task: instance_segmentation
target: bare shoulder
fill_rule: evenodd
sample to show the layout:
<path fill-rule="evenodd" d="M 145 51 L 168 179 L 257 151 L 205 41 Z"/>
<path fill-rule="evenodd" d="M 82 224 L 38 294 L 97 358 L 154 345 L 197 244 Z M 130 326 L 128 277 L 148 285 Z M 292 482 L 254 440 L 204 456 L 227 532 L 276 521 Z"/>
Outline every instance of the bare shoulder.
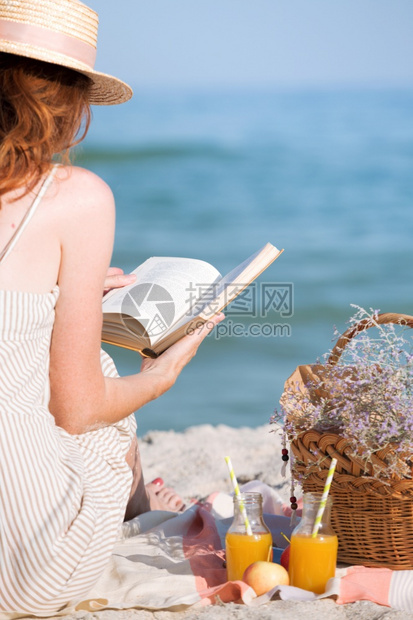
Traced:
<path fill-rule="evenodd" d="M 114 201 L 113 194 L 110 188 L 104 180 L 94 173 L 86 169 L 75 166 L 60 166 L 56 172 L 57 188 L 59 200 L 63 201 L 63 205 L 68 202 L 73 215 L 73 211 L 95 210 L 103 212 L 105 211 L 111 213 L 114 208 Z"/>
<path fill-rule="evenodd" d="M 100 177 L 86 169 L 73 166 L 66 167 L 60 166 L 56 172 L 56 181 L 54 185 L 55 191 L 51 191 L 49 208 L 54 214 L 53 218 L 56 224 L 56 231 L 63 248 L 71 247 L 76 244 L 75 240 L 87 236 L 90 244 L 99 245 L 112 248 L 115 223 L 115 208 L 113 195 L 111 189 Z"/>

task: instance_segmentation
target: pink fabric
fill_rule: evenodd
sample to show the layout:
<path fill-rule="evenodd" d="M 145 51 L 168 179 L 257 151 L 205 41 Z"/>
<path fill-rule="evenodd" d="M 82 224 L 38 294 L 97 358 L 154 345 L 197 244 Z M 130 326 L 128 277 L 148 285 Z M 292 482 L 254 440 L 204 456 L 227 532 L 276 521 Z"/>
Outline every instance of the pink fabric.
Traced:
<path fill-rule="evenodd" d="M 210 508 L 213 503 L 213 497 L 211 497 L 205 507 L 200 505 L 196 515 L 183 539 L 183 548 L 185 557 L 189 558 L 191 569 L 195 578 L 196 589 L 202 601 L 202 605 L 214 604 L 218 599 L 224 602 L 242 601 L 243 597 L 250 589 L 246 584 L 240 581 L 227 583 L 226 570 L 223 565 L 225 554 L 222 548 L 214 517 L 210 513 Z"/>
<path fill-rule="evenodd" d="M 350 603 L 361 600 L 369 600 L 384 606 L 390 606 L 389 601 L 390 584 L 393 574 L 392 570 L 385 568 L 369 568 L 362 566 L 351 566 L 347 571 L 345 576 L 340 579 L 340 594 L 337 603 L 342 604 Z"/>
<path fill-rule="evenodd" d="M 198 591 L 205 591 L 206 589 L 220 585 L 226 581 L 226 571 L 223 566 L 224 558 L 224 553 L 221 548 L 220 539 L 215 525 L 215 521 L 209 512 L 200 506 L 196 515 L 183 539 L 183 549 L 185 557 L 189 558 L 191 569 L 196 579 L 196 586 Z"/>
<path fill-rule="evenodd" d="M 72 58 L 87 65 L 93 70 L 96 57 L 96 48 L 80 40 L 68 35 L 35 25 L 20 22 L 16 22 L 0 19 L 0 37 L 11 42 L 33 45 L 54 52 L 59 53 Z"/>

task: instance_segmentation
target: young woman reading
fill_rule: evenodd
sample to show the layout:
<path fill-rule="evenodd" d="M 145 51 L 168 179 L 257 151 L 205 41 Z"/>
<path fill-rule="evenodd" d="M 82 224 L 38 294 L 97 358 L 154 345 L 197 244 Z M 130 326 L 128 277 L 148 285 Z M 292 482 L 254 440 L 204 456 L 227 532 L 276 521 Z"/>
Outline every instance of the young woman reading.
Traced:
<path fill-rule="evenodd" d="M 224 317 L 220 315 L 202 331 L 185 337 L 155 360 L 144 358 L 139 374 L 119 378 L 110 359 L 99 350 L 102 323 L 101 300 L 113 247 L 115 211 L 112 192 L 100 178 L 86 170 L 68 165 L 68 149 L 86 134 L 90 118 L 89 104 L 113 104 L 128 100 L 132 90 L 118 79 L 93 71 L 97 26 L 97 14 L 76 0 L 0 0 L 0 471 L 0 612 L 49 615 L 86 593 L 105 568 L 122 521 L 151 508 L 178 510 L 183 502 L 172 490 L 155 484 L 144 485 L 137 447 L 133 412 L 169 389 L 212 327 Z M 117 273 L 110 272 L 105 286 L 112 286 Z M 55 165 L 55 155 L 64 154 L 60 165 Z"/>

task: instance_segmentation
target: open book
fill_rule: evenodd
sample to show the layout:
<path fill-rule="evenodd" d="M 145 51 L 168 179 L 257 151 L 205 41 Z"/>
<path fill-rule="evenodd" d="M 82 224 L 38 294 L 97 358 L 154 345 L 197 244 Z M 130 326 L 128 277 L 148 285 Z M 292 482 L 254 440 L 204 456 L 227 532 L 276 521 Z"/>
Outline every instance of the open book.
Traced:
<path fill-rule="evenodd" d="M 143 355 L 155 357 L 185 335 L 192 332 L 222 310 L 277 258 L 282 252 L 268 242 L 264 247 L 239 265 L 224 277 L 210 264 L 202 260 L 182 258 L 154 257 L 150 258 L 132 272 L 137 276 L 136 282 L 121 289 L 115 289 L 106 294 L 103 299 L 103 320 L 102 341 L 111 344 L 138 351 Z"/>

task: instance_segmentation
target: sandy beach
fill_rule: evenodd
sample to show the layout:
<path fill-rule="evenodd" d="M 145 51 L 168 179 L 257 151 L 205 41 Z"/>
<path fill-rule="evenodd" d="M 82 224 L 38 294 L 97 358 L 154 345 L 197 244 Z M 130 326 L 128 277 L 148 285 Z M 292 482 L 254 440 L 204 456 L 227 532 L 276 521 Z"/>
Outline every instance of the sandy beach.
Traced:
<path fill-rule="evenodd" d="M 225 426 L 203 425 L 189 428 L 181 433 L 170 431 L 152 431 L 140 439 L 142 460 L 147 482 L 159 476 L 176 489 L 186 500 L 201 499 L 216 491 L 231 492 L 224 457 L 230 454 L 240 482 L 246 482 L 253 479 L 260 479 L 276 489 L 286 502 L 289 497 L 289 476 L 285 479 L 281 475 L 280 441 L 279 434 L 272 432 L 269 425 L 253 428 L 236 429 Z M 294 602 L 277 600 L 256 608 L 233 604 L 209 606 L 201 609 L 190 608 L 182 612 L 160 611 L 152 612 L 145 610 L 132 609 L 120 611 L 106 610 L 95 612 L 78 612 L 64 618 L 71 620 L 232 620 L 256 620 L 275 619 L 292 620 L 304 616 L 309 620 L 377 620 L 384 617 L 389 620 L 413 618 L 413 614 L 394 610 L 365 601 L 343 606 L 337 605 L 333 600 L 323 600 L 312 602 Z"/>

